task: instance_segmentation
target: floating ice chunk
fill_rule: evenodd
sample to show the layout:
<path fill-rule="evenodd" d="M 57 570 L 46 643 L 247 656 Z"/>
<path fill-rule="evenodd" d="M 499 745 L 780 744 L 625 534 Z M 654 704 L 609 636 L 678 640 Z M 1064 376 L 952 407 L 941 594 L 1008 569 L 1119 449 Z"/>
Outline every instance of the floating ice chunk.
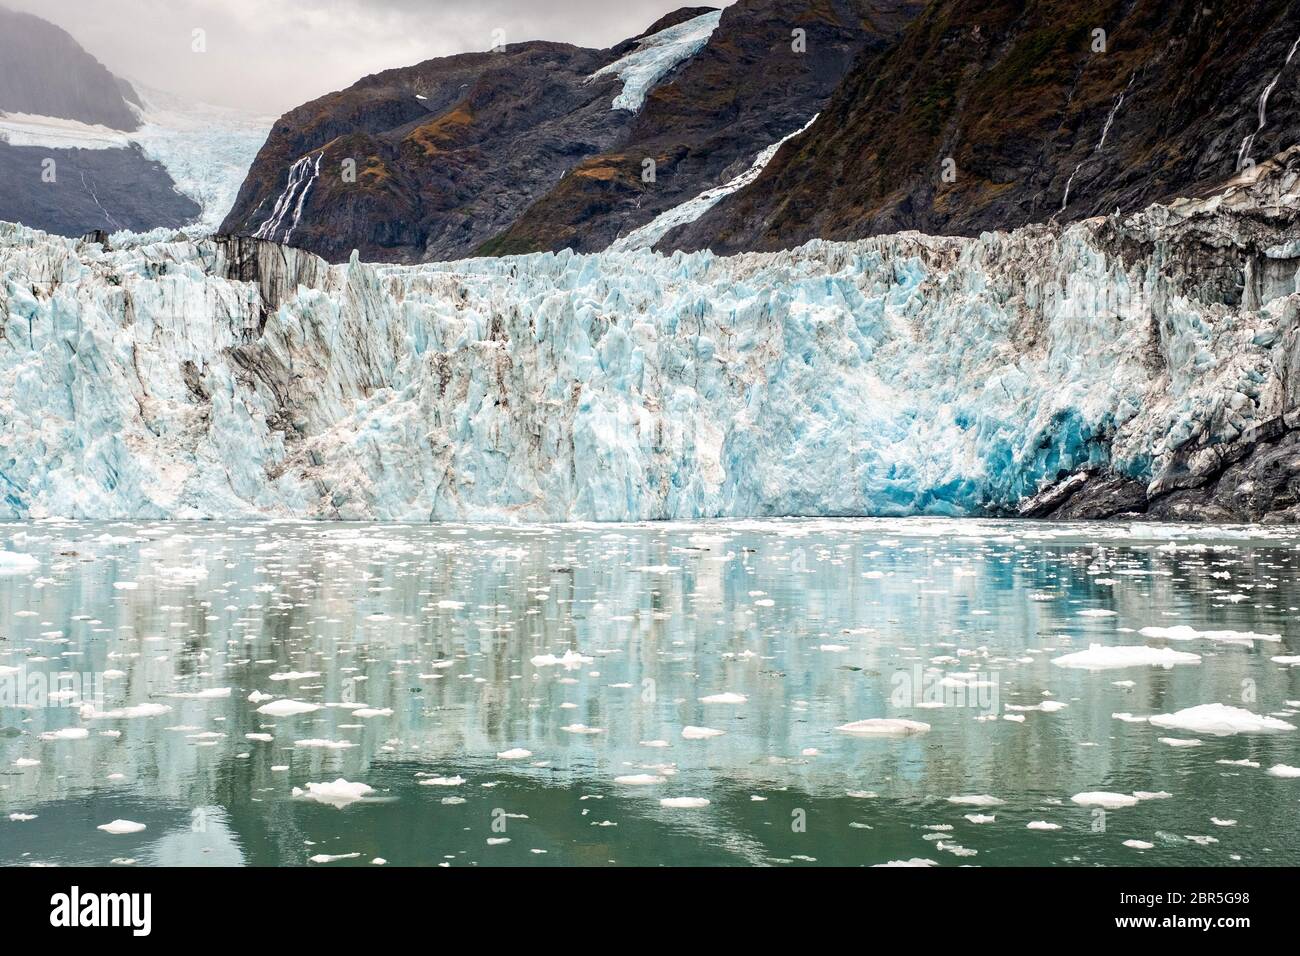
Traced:
<path fill-rule="evenodd" d="M 699 698 L 699 702 L 707 704 L 727 704 L 738 705 L 747 703 L 748 699 L 746 695 L 732 692 L 725 692 Z"/>
<path fill-rule="evenodd" d="M 363 707 L 351 712 L 351 716 L 363 719 L 371 719 L 379 717 L 383 717 L 392 716 L 393 712 L 392 708 L 379 708 Z"/>
<path fill-rule="evenodd" d="M 314 855 L 309 858 L 310 862 L 320 864 L 324 864 L 344 860 L 360 858 L 360 852 L 351 852 L 353 853 L 337 854 L 333 855 L 327 854 L 320 854 Z"/>
<path fill-rule="evenodd" d="M 936 849 L 941 851 L 948 852 L 960 857 L 969 857 L 977 855 L 978 851 L 958 844 L 946 842 L 942 840 L 937 840 L 935 844 Z"/>
<path fill-rule="evenodd" d="M 13 765 L 18 768 L 27 768 L 40 765 L 40 761 L 32 758 L 17 758 Z"/>
<path fill-rule="evenodd" d="M 681 735 L 684 739 L 691 740 L 698 740 L 714 738 L 725 734 L 725 731 L 712 728 L 693 726 L 687 726 L 682 729 Z"/>
<path fill-rule="evenodd" d="M 8 820 L 12 822 L 27 822 L 38 818 L 35 815 L 16 812 L 8 815 Z"/>
<path fill-rule="evenodd" d="M 38 738 L 44 741 L 79 740 L 85 739 L 89 737 L 89 731 L 84 728 L 62 728 L 58 730 L 41 733 Z"/>
<path fill-rule="evenodd" d="M 1147 723 L 1148 717 L 1134 715 L 1127 712 L 1112 713 L 1112 718 L 1128 723 Z"/>
<path fill-rule="evenodd" d="M 331 782 L 315 783 L 307 783 L 304 789 L 294 788 L 292 792 L 293 796 L 311 800 L 341 809 L 366 797 L 374 792 L 373 788 L 364 783 L 348 781 L 341 777 Z"/>
<path fill-rule="evenodd" d="M 1057 830 L 1061 829 L 1061 825 L 1046 821 L 1031 821 L 1026 825 L 1026 829 L 1048 831 Z"/>
<path fill-rule="evenodd" d="M 1165 729 L 1220 736 L 1245 733 L 1269 733 L 1295 730 L 1295 726 L 1273 717 L 1257 714 L 1244 709 L 1218 703 L 1211 703 L 1184 709 L 1172 714 L 1155 715 L 1148 718 L 1151 725 Z"/>
<path fill-rule="evenodd" d="M 590 727 L 584 724 L 579 723 L 575 723 L 559 728 L 565 732 L 581 735 L 591 735 L 603 733 L 603 729 Z"/>
<path fill-rule="evenodd" d="M 656 739 L 654 740 L 640 741 L 640 746 L 651 748 L 666 748 L 670 746 L 670 743 L 666 740 Z"/>
<path fill-rule="evenodd" d="M 500 845 L 511 842 L 511 838 L 507 837 L 492 837 L 486 839 L 486 845 L 493 846 Z"/>
<path fill-rule="evenodd" d="M 1095 791 L 1076 794 L 1071 798 L 1074 803 L 1083 806 L 1097 806 L 1109 809 L 1115 809 L 1134 806 L 1139 802 L 1139 798 L 1133 795 L 1109 792 Z"/>
<path fill-rule="evenodd" d="M 532 657 L 529 661 L 536 667 L 561 666 L 568 670 L 574 670 L 586 664 L 592 663 L 594 659 L 583 655 L 569 648 L 562 656 L 558 657 L 552 654 L 545 654 Z"/>
<path fill-rule="evenodd" d="M 1155 845 L 1150 842 L 1134 839 L 1132 839 L 1123 841 L 1123 846 L 1135 849 L 1143 850 L 1152 849 Z"/>
<path fill-rule="evenodd" d="M 1165 791 L 1157 791 L 1153 792 L 1143 791 L 1134 791 L 1133 795 L 1140 800 L 1165 799 L 1170 799 L 1172 794 Z"/>
<path fill-rule="evenodd" d="M 1006 705 L 1006 710 L 1018 712 L 1033 712 L 1054 713 L 1066 708 L 1068 705 L 1064 702 L 1052 700 L 1046 700 L 1037 704 L 1031 705 L 1018 705 L 1010 704 Z"/>
<path fill-rule="evenodd" d="M 1091 617 L 1105 617 L 1116 616 L 1118 612 L 1113 610 L 1092 608 L 1081 610 L 1076 613 L 1080 616 Z"/>
<path fill-rule="evenodd" d="M 525 759 L 532 756 L 532 752 L 526 749 L 520 748 L 512 748 L 505 751 L 496 753 L 497 759 L 510 760 Z"/>
<path fill-rule="evenodd" d="M 130 834 L 140 832 L 146 829 L 145 824 L 122 819 L 117 819 L 96 828 L 110 834 L 117 835 Z"/>
<path fill-rule="evenodd" d="M 337 750 L 348 749 L 357 746 L 355 743 L 348 741 L 339 741 L 327 739 L 315 738 L 294 741 L 294 746 L 302 748 L 315 749 Z"/>
<path fill-rule="evenodd" d="M 36 558 L 29 554 L 0 550 L 0 577 L 7 576 L 14 576 L 32 573 L 40 567 L 40 561 Z"/>
<path fill-rule="evenodd" d="M 232 688 L 227 687 L 225 688 L 211 688 L 195 692 L 176 692 L 165 695 L 171 698 L 197 700 L 226 699 L 230 697 L 232 693 Z"/>
<path fill-rule="evenodd" d="M 1158 741 L 1172 747 L 1194 747 L 1202 745 L 1202 740 L 1195 738 L 1185 738 L 1159 737 Z"/>
<path fill-rule="evenodd" d="M 1272 662 L 1288 666 L 1300 665 L 1300 655 L 1281 655 L 1269 658 Z"/>
<path fill-rule="evenodd" d="M 614 782 L 621 785 L 632 786 L 646 786 L 662 784 L 667 782 L 668 778 L 664 776 L 655 774 L 634 774 L 615 777 Z"/>
<path fill-rule="evenodd" d="M 1266 772 L 1271 776 L 1281 778 L 1300 778 L 1300 768 L 1282 764 L 1276 764 Z"/>
<path fill-rule="evenodd" d="M 260 702 L 274 699 L 274 695 L 269 694 L 255 690 L 248 695 L 246 700 L 253 703 L 260 703 Z"/>
<path fill-rule="evenodd" d="M 1004 805 L 1005 801 L 987 794 L 975 795 L 951 796 L 947 798 L 948 802 L 959 805 L 984 807 Z"/>
<path fill-rule="evenodd" d="M 287 717 L 311 713 L 318 711 L 322 708 L 318 705 L 286 698 L 274 701 L 257 708 L 257 712 L 271 717 Z"/>
<path fill-rule="evenodd" d="M 246 733 L 245 738 L 252 741 L 261 742 L 270 742 L 274 739 L 272 735 L 267 733 L 254 732 L 252 733 Z"/>
<path fill-rule="evenodd" d="M 269 675 L 270 680 L 279 682 L 288 681 L 294 681 L 306 679 L 317 678 L 321 676 L 321 672 L 309 671 L 304 672 L 294 671 L 280 672 Z"/>
<path fill-rule="evenodd" d="M 931 725 L 923 722 L 898 718 L 873 718 L 853 722 L 838 726 L 836 730 L 845 733 L 862 736 L 904 736 L 929 732 Z"/>
<path fill-rule="evenodd" d="M 418 783 L 425 786 L 458 786 L 465 783 L 466 779 L 458 775 L 449 777 L 445 776 L 437 776 L 420 779 Z"/>
<path fill-rule="evenodd" d="M 1237 825 L 1237 821 L 1234 819 L 1222 819 L 1215 817 L 1211 817 L 1210 819 L 1213 825 L 1224 827 L 1229 827 Z"/>
<path fill-rule="evenodd" d="M 710 802 L 708 799 L 700 797 L 673 797 L 669 798 L 664 798 L 659 801 L 661 807 L 668 808 L 682 808 L 686 809 L 701 808 L 709 806 Z"/>
<path fill-rule="evenodd" d="M 133 719 L 159 716 L 172 712 L 172 707 L 159 703 L 146 702 L 106 711 L 97 711 L 92 704 L 84 704 L 79 712 L 82 719 L 91 720 L 110 719 Z"/>
<path fill-rule="evenodd" d="M 885 863 L 873 864 L 873 868 L 895 868 L 918 867 L 931 867 L 940 865 L 935 861 L 924 858 L 912 858 L 907 860 L 894 860 Z"/>
<path fill-rule="evenodd" d="M 1102 670 L 1141 666 L 1151 666 L 1170 667 L 1183 664 L 1200 664 L 1201 656 L 1193 653 L 1176 651 L 1170 648 L 1156 648 L 1143 645 L 1133 646 L 1107 646 L 1092 644 L 1088 650 L 1076 652 L 1052 659 L 1055 666 L 1092 670 Z"/>
<path fill-rule="evenodd" d="M 973 824 L 985 824 L 995 822 L 995 815 L 979 814 L 967 814 L 963 817 Z"/>
<path fill-rule="evenodd" d="M 1155 626 L 1145 627 L 1139 630 L 1143 636 L 1176 641 L 1205 640 L 1224 643 L 1245 644 L 1252 644 L 1256 641 L 1276 642 L 1281 640 L 1281 634 L 1267 634 L 1244 631 L 1224 630 L 1200 631 L 1186 625 L 1178 625 L 1169 628 Z"/>

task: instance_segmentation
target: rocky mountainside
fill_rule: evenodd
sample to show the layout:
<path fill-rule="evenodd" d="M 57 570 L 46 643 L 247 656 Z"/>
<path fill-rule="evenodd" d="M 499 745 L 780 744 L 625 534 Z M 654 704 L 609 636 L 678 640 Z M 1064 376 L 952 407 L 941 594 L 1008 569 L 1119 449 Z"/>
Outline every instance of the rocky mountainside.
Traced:
<path fill-rule="evenodd" d="M 584 159 L 506 231 L 479 251 L 489 255 L 571 248 L 577 251 L 599 251 L 663 213 L 745 172 L 761 151 L 806 126 L 820 110 L 863 50 L 883 50 L 922 5 L 917 2 L 848 0 L 767 0 L 760 2 L 740 2 L 724 10 L 717 30 L 702 50 L 683 65 L 670 82 L 653 89 L 618 149 Z M 656 163 L 655 181 L 646 183 L 642 174 L 647 157 Z M 803 52 L 795 51 L 792 32 L 803 31 Z"/>
<path fill-rule="evenodd" d="M 1252 169 L 1212 196 L 1064 225 L 1036 225 L 969 238 L 901 234 L 725 258 L 706 253 L 663 257 L 650 251 L 542 254 L 417 265 L 336 264 L 263 239 L 234 238 L 105 247 L 0 224 L 0 516 L 101 518 L 303 516 L 327 518 L 615 520 L 765 515 L 1046 514 L 1294 521 L 1300 514 L 1300 147 Z"/>
<path fill-rule="evenodd" d="M 174 228 L 208 219 L 212 228 L 229 209 L 234 190 L 223 185 L 232 175 L 242 181 L 253 152 L 265 136 L 265 126 L 228 111 L 157 106 L 107 70 L 64 31 L 40 18 L 0 8 L 0 220 L 17 222 L 60 235 L 79 236 L 97 230 L 108 232 Z"/>
<path fill-rule="evenodd" d="M 701 217 L 667 234 L 659 249 L 712 249 L 716 252 L 790 248 L 815 237 L 849 239 L 907 229 L 958 236 L 1046 221 L 1067 222 L 1199 192 L 1225 180 L 1249 160 L 1260 161 L 1300 140 L 1300 4 L 1295 0 L 1232 3 L 1203 0 L 1032 0 L 937 0 L 908 26 L 898 44 L 859 63 L 813 126 L 782 150 L 752 185 L 725 198 Z"/>
<path fill-rule="evenodd" d="M 31 114 L 62 118 L 124 131 L 137 130 L 139 121 L 129 104 L 139 105 L 139 99 L 129 83 L 116 77 L 76 42 L 66 31 L 38 17 L 0 7 L 0 112 Z"/>
<path fill-rule="evenodd" d="M 599 249 L 671 208 L 744 172 L 763 150 L 805 125 L 821 109 L 862 49 L 883 49 L 921 5 L 901 0 L 741 0 L 723 11 L 688 7 L 662 19 L 642 35 L 603 51 L 542 42 L 514 44 L 497 51 L 460 55 L 387 71 L 300 107 L 280 118 L 256 162 L 222 231 L 292 243 L 337 262 L 357 248 L 365 259 L 416 263 L 468 255 L 565 248 Z"/>

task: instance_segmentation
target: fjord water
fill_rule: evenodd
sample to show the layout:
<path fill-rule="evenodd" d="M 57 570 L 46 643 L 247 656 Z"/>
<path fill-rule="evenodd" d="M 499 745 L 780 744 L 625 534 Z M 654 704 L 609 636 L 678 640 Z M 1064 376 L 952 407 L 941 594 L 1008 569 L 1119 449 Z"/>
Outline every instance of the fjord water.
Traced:
<path fill-rule="evenodd" d="M 1296 725 L 1300 694 L 1297 562 L 1297 532 L 1267 528 L 858 519 L 526 527 L 288 523 L 21 523 L 0 525 L 0 863 L 260 865 L 665 865 L 704 864 L 857 865 L 928 859 L 942 865 L 1293 865 L 1300 861 L 1300 780 L 1268 771 L 1300 764 L 1300 732 L 1210 734 L 1158 728 L 1142 719 L 1215 702 Z M 1089 671 L 1052 662 L 1094 644 L 1169 647 L 1200 662 Z M 836 729 L 872 717 L 923 722 L 929 731 L 871 736 Z M 373 788 L 355 803 L 343 787 L 328 803 L 312 798 L 309 785 L 344 780 Z M 1139 631 L 1179 626 L 1233 634 L 1172 640 Z M 1118 806 L 1079 805 L 1072 797 L 1089 791 L 1122 795 Z M 283 717 L 282 699 L 316 706 Z"/>

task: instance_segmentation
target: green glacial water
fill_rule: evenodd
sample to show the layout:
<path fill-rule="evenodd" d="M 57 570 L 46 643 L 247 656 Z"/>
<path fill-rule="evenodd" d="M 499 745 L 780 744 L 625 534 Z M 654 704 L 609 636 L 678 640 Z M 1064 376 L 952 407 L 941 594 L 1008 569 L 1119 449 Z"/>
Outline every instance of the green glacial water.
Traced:
<path fill-rule="evenodd" d="M 1299 863 L 1300 719 L 1299 534 L 1283 530 L 1107 524 L 865 519 L 520 527 L 281 523 L 29 523 L 0 525 L 0 863 L 167 865 L 863 865 L 926 860 L 942 865 L 1294 865 Z"/>

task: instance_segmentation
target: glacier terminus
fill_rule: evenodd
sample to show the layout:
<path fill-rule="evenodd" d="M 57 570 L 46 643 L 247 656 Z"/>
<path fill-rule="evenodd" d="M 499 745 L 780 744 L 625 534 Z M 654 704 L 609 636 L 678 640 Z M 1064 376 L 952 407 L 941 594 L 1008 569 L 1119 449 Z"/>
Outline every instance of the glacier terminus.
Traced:
<path fill-rule="evenodd" d="M 116 234 L 106 246 L 0 224 L 0 516 L 11 518 L 279 518 L 508 521 L 629 520 L 769 516 L 1070 514 L 1101 516 L 1133 510 L 1174 517 L 1258 520 L 1296 506 L 1283 495 L 1260 496 L 1261 479 L 1284 486 L 1297 395 L 1300 152 L 1293 150 L 1243 173 L 1215 195 L 1152 206 L 1141 212 L 955 239 L 905 233 L 763 254 L 554 253 L 409 266 L 339 263 L 260 239 Z"/>

